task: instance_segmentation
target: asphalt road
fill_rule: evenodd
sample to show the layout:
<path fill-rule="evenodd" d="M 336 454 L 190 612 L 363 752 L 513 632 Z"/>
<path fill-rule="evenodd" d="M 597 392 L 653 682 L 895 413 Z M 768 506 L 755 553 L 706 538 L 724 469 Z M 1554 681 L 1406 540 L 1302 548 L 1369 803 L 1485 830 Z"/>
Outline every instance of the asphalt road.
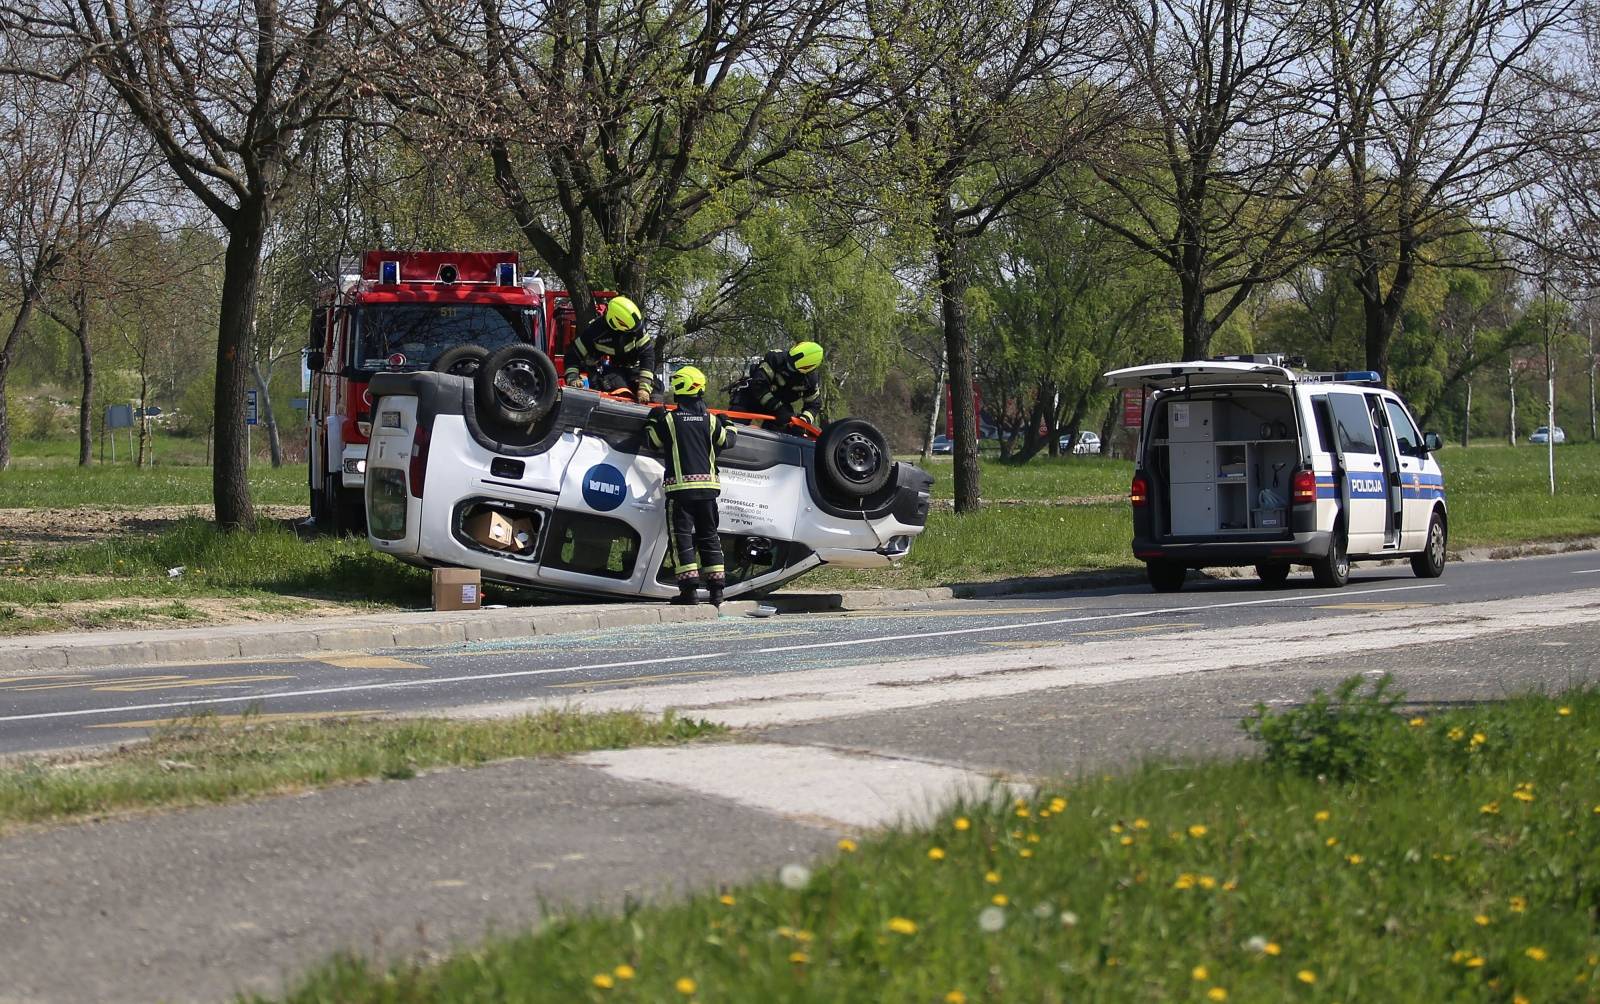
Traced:
<path fill-rule="evenodd" d="M 1118 638 L 1172 638 L 1173 653 L 1182 653 L 1186 636 L 1222 628 L 1260 627 L 1260 640 L 1315 637 L 1319 621 L 1409 610 L 1424 624 L 1429 607 L 1547 595 L 1600 586 L 1600 552 L 1450 565 L 1441 580 L 1416 580 L 1407 565 L 1358 567 L 1347 588 L 1316 589 L 1306 573 L 1296 574 L 1284 590 L 1266 590 L 1252 578 L 1193 581 L 1182 593 L 1158 595 L 1141 586 L 1006 599 L 953 601 L 912 611 L 724 618 L 714 621 L 416 650 L 385 650 L 313 657 L 177 664 L 134 669 L 0 675 L 0 755 L 98 745 L 139 737 L 166 720 L 190 714 L 420 713 L 499 702 L 693 684 L 710 694 L 730 678 L 917 660 L 962 658 Z"/>

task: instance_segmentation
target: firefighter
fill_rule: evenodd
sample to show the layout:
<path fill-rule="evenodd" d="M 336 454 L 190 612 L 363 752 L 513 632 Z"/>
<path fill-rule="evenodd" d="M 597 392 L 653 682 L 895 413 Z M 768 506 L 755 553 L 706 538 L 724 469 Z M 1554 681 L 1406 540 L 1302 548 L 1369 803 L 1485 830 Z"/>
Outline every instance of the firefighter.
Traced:
<path fill-rule="evenodd" d="M 646 331 L 641 311 L 631 298 L 619 295 L 610 299 L 603 314 L 596 316 L 574 339 L 565 353 L 565 383 L 570 386 L 582 386 L 585 370 L 595 377 L 595 389 L 648 402 L 654 390 L 656 358 L 654 341 Z M 609 356 L 609 366 L 602 373 L 601 362 Z"/>
<path fill-rule="evenodd" d="M 815 426 L 820 418 L 820 387 L 817 372 L 823 361 L 823 348 L 814 341 L 803 341 L 793 346 L 787 353 L 776 351 L 766 353 L 762 359 L 752 365 L 747 376 L 732 388 L 730 410 L 774 415 L 776 428 L 787 429 L 791 418 L 799 418 Z"/>
<path fill-rule="evenodd" d="M 645 428 L 650 442 L 666 454 L 664 485 L 671 550 L 680 595 L 671 599 L 673 604 L 690 605 L 697 603 L 697 588 L 704 580 L 711 604 L 721 605 L 725 580 L 724 565 L 719 533 L 717 452 L 731 447 L 736 435 L 730 424 L 708 410 L 703 398 L 707 379 L 700 369 L 685 365 L 671 376 L 671 387 L 676 403 L 675 410 L 657 409 L 650 417 Z"/>

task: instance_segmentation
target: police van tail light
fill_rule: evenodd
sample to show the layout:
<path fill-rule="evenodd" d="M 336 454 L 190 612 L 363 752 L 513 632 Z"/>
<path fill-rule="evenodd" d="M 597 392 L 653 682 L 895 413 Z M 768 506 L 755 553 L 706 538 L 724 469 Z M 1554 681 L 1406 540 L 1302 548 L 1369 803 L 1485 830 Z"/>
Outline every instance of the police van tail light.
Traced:
<path fill-rule="evenodd" d="M 1292 482 L 1292 504 L 1310 504 L 1316 502 L 1316 476 L 1314 471 L 1308 470 L 1295 471 Z"/>
<path fill-rule="evenodd" d="M 1144 507 L 1148 503 L 1149 491 L 1149 485 L 1144 475 L 1135 475 L 1130 486 L 1129 498 L 1132 506 L 1136 508 Z"/>
<path fill-rule="evenodd" d="M 409 465 L 409 479 L 411 495 L 419 499 L 423 497 L 428 460 L 429 444 L 431 436 L 428 427 L 419 422 L 414 430 Z"/>

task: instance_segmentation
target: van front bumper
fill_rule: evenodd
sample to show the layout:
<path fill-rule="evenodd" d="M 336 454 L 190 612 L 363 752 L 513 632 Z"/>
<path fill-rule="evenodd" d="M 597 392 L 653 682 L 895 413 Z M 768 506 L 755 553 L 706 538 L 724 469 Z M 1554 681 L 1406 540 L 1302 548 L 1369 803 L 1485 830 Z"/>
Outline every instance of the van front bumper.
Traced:
<path fill-rule="evenodd" d="M 1154 541 L 1135 537 L 1133 544 L 1134 556 L 1145 561 L 1166 561 L 1192 568 L 1249 565 L 1274 562 L 1304 563 L 1328 557 L 1332 533 L 1325 531 L 1307 531 L 1286 538 L 1188 541 L 1177 538 Z"/>

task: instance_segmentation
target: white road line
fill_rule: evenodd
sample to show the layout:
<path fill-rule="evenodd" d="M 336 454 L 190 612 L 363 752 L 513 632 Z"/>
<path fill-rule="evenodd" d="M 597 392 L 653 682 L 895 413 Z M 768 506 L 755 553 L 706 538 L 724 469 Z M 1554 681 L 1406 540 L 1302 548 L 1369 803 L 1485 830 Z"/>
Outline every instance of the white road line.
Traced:
<path fill-rule="evenodd" d="M 1578 570 L 1571 573 L 1573 574 L 1591 574 L 1600 573 L 1600 568 L 1592 569 Z"/>
<path fill-rule="evenodd" d="M 212 705 L 381 690 L 393 690 L 410 687 L 538 676 L 589 670 L 605 670 L 719 658 L 734 654 L 729 652 L 714 652 L 676 657 L 640 659 L 619 662 L 437 678 L 425 678 L 354 685 L 128 706 L 72 710 L 0 717 L 0 723 L 199 707 Z M 958 629 L 757 649 L 751 654 L 767 654 L 887 642 L 1120 619 L 1153 617 L 1160 615 L 1300 601 L 1325 597 L 1293 595 L 1263 599 L 1167 608 Z M 1337 596 L 1354 596 L 1442 587 L 1443 583 L 1430 583 L 1339 592 Z"/>
<path fill-rule="evenodd" d="M 1442 583 L 1419 584 L 1322 594 L 1315 597 L 1293 595 L 1245 601 L 1165 608 L 1029 622 L 1018 622 L 969 628 L 854 639 L 839 641 L 763 648 L 756 650 L 756 655 L 907 640 L 953 636 L 968 634 L 1120 619 L 1141 618 L 1180 613 L 1310 600 L 1366 595 L 1443 587 Z"/>
<path fill-rule="evenodd" d="M 416 686 L 525 677 L 589 670 L 598 670 L 656 665 L 722 657 L 732 653 L 714 652 L 686 656 L 644 659 L 611 663 L 435 678 L 412 679 L 379 683 L 310 689 L 195 700 L 41 713 L 0 717 L 0 722 L 8 722 L 123 713 L 138 711 L 186 708 L 209 705 L 379 690 L 392 690 Z"/>

